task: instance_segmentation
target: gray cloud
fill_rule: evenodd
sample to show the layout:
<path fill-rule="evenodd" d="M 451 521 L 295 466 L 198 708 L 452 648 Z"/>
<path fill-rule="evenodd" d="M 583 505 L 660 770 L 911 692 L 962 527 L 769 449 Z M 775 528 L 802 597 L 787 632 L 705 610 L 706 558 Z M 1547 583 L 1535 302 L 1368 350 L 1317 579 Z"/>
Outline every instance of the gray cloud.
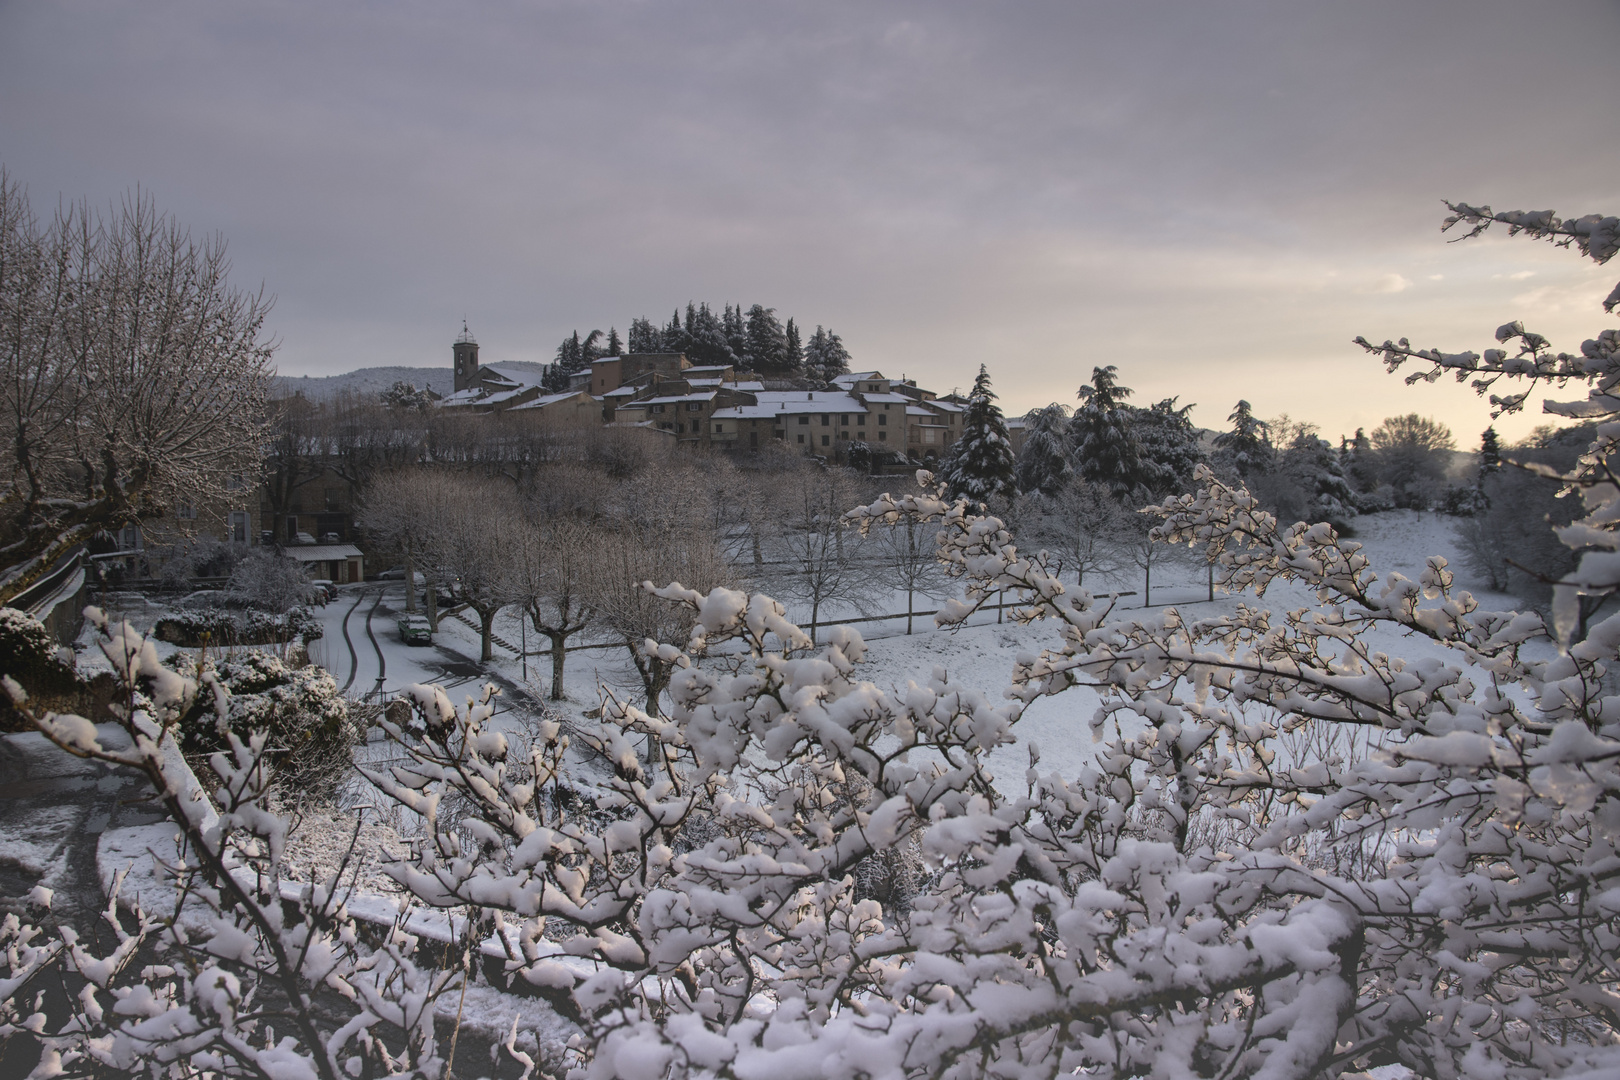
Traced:
<path fill-rule="evenodd" d="M 440 364 L 463 312 L 493 357 L 543 358 L 566 332 L 667 313 L 689 299 L 756 302 L 839 329 L 860 363 L 952 387 L 987 362 L 1010 410 L 1069 398 L 1094 364 L 1116 363 L 1141 396 L 1199 401 L 1198 421 L 1218 425 L 1237 396 L 1343 431 L 1410 408 L 1439 412 L 1472 437 L 1486 410 L 1455 387 L 1405 391 L 1347 344 L 1356 332 L 1476 348 L 1499 321 L 1525 316 L 1570 347 L 1604 323 L 1595 303 L 1613 281 L 1564 252 L 1498 240 L 1448 247 L 1436 235 L 1442 196 L 1581 212 L 1620 206 L 1612 122 L 1620 12 L 1612 3 L 842 4 L 528 3 L 226 6 L 165 0 L 150 4 L 0 5 L 0 160 L 45 203 L 61 194 L 106 199 L 139 181 L 191 226 L 228 235 L 239 275 L 275 291 L 283 370 L 312 374 L 378 363 Z"/>

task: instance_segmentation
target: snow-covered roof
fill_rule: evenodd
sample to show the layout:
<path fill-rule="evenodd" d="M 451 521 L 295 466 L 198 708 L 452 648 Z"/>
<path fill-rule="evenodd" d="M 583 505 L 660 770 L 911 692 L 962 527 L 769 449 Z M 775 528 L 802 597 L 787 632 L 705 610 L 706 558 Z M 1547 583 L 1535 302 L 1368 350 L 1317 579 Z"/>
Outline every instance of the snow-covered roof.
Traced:
<path fill-rule="evenodd" d="M 491 365 L 487 364 L 482 366 L 481 371 L 486 372 L 494 372 L 503 379 L 516 385 L 528 386 L 541 384 L 542 378 L 541 373 L 520 368 L 509 368 L 498 365 Z"/>
<path fill-rule="evenodd" d="M 958 413 L 965 412 L 966 405 L 942 399 L 933 399 L 924 403 L 925 406 L 944 411 Z"/>
<path fill-rule="evenodd" d="M 685 380 L 693 387 L 722 387 L 743 391 L 755 392 L 764 390 L 763 383 L 755 381 L 745 381 L 739 382 L 717 378 L 705 378 L 699 379 L 689 378 Z"/>
<path fill-rule="evenodd" d="M 838 375 L 831 381 L 835 384 L 846 388 L 861 380 L 879 380 L 884 378 L 879 371 L 865 371 L 867 372 L 849 373 Z"/>
<path fill-rule="evenodd" d="M 468 405 L 483 399 L 485 391 L 481 388 L 471 388 L 458 391 L 447 396 L 438 403 L 440 407 L 452 407 Z"/>
<path fill-rule="evenodd" d="M 599 396 L 603 398 L 626 397 L 632 396 L 639 392 L 639 388 L 634 386 L 623 386 L 607 392 Z"/>
<path fill-rule="evenodd" d="M 772 405 L 778 413 L 853 413 L 865 411 L 865 406 L 859 401 L 847 394 L 818 391 L 764 391 L 757 394 L 759 406 Z"/>
<path fill-rule="evenodd" d="M 731 368 L 731 365 L 703 365 L 701 366 L 693 366 L 682 370 L 683 375 L 693 375 L 703 373 L 722 373 Z"/>
<path fill-rule="evenodd" d="M 503 403 L 523 394 L 532 391 L 533 386 L 521 386 L 513 389 L 496 392 L 483 399 L 484 402 L 493 405 Z"/>
<path fill-rule="evenodd" d="M 511 411 L 516 411 L 528 409 L 539 409 L 558 402 L 578 398 L 582 392 L 577 390 L 571 390 L 536 398 L 535 400 L 514 406 Z"/>
<path fill-rule="evenodd" d="M 716 391 L 708 391 L 683 395 L 653 397 L 636 403 L 637 405 L 666 404 L 699 401 L 709 401 L 715 399 Z"/>
<path fill-rule="evenodd" d="M 303 563 L 343 559 L 364 556 L 359 548 L 350 544 L 340 544 L 336 545 L 297 545 L 284 548 L 285 553 L 296 561 Z"/>
<path fill-rule="evenodd" d="M 715 420 L 728 419 L 773 419 L 781 412 L 776 406 L 768 404 L 746 404 L 738 406 L 716 410 L 712 415 Z"/>
<path fill-rule="evenodd" d="M 869 403 L 875 402 L 880 403 L 910 403 L 912 399 L 894 392 L 882 393 L 863 392 L 861 395 L 862 399 Z"/>
<path fill-rule="evenodd" d="M 908 416 L 918 416 L 939 419 L 938 414 L 930 410 L 917 405 L 908 405 L 905 411 Z"/>

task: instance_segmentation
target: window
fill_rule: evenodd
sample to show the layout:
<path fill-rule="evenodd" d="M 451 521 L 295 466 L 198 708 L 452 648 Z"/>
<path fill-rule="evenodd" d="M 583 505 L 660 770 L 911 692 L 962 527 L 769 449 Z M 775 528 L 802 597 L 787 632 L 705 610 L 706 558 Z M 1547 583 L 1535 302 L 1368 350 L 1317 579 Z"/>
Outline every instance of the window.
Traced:
<path fill-rule="evenodd" d="M 802 415 L 798 417 L 798 423 L 801 425 L 809 425 L 809 417 L 806 415 Z M 801 442 L 803 441 L 801 437 Z"/>
<path fill-rule="evenodd" d="M 857 414 L 857 424 L 860 426 L 865 426 L 867 418 L 866 413 Z"/>
<path fill-rule="evenodd" d="M 688 402 L 685 409 L 689 412 L 694 412 L 701 411 L 703 407 L 702 402 Z"/>
<path fill-rule="evenodd" d="M 797 442 L 801 445 L 805 443 L 806 439 L 805 434 L 799 433 L 797 438 Z"/>
<path fill-rule="evenodd" d="M 226 487 L 230 490 L 239 490 L 245 487 L 245 476 L 239 472 L 231 475 L 227 479 Z"/>
<path fill-rule="evenodd" d="M 830 426 L 830 414 L 821 414 L 821 426 Z M 826 441 L 824 436 L 824 445 Z"/>
<path fill-rule="evenodd" d="M 250 514 L 245 511 L 234 511 L 229 514 L 228 525 L 228 542 L 243 544 L 248 543 L 248 533 L 250 526 Z"/>
<path fill-rule="evenodd" d="M 846 431 L 841 431 L 838 433 L 840 440 L 848 440 L 850 437 L 850 433 Z"/>
<path fill-rule="evenodd" d="M 878 434 L 878 440 L 881 442 L 886 442 L 887 438 L 887 431 L 879 431 Z"/>
<path fill-rule="evenodd" d="M 841 426 L 849 426 L 850 422 L 850 416 L 847 414 L 840 414 L 840 422 Z"/>
<path fill-rule="evenodd" d="M 775 438 L 779 440 L 785 439 L 785 430 L 777 427 L 773 432 Z"/>
<path fill-rule="evenodd" d="M 650 411 L 654 413 L 662 413 L 666 410 L 663 404 L 656 404 L 651 406 L 650 407 Z"/>
<path fill-rule="evenodd" d="M 716 423 L 713 428 L 714 433 L 718 434 L 723 433 L 723 425 Z"/>
<path fill-rule="evenodd" d="M 118 543 L 120 551 L 137 551 L 143 548 L 141 529 L 135 525 L 124 526 L 119 535 Z"/>
<path fill-rule="evenodd" d="M 197 516 L 196 507 L 190 500 L 181 500 L 177 503 L 176 510 L 176 516 L 181 519 L 188 520 L 195 520 Z"/>
<path fill-rule="evenodd" d="M 879 414 L 877 417 L 877 422 L 879 426 L 886 426 L 887 420 L 887 415 Z"/>
<path fill-rule="evenodd" d="M 825 434 L 821 436 L 821 445 L 825 447 L 829 445 L 830 440 L 828 435 Z"/>

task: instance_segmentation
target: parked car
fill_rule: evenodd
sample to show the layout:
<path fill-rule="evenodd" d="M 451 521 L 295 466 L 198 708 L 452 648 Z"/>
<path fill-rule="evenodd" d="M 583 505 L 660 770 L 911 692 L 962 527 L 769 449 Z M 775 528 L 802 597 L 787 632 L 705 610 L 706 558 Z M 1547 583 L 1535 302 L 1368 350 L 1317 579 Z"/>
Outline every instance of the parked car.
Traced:
<path fill-rule="evenodd" d="M 335 545 L 341 543 L 341 539 L 339 534 L 335 532 L 327 532 L 320 535 L 320 543 L 327 545 Z"/>
<path fill-rule="evenodd" d="M 398 627 L 401 639 L 405 644 L 432 644 L 432 632 L 431 625 L 426 616 L 419 614 L 407 614 L 399 616 Z"/>
<path fill-rule="evenodd" d="M 329 579 L 313 579 L 310 584 L 318 595 L 319 601 L 324 604 L 336 599 L 337 595 L 336 583 Z"/>
<path fill-rule="evenodd" d="M 315 537 L 307 532 L 300 531 L 295 534 L 294 543 L 300 545 L 312 545 L 316 543 Z"/>
<path fill-rule="evenodd" d="M 405 577 L 405 569 L 401 566 L 397 566 L 376 574 L 374 580 L 385 581 L 403 581 Z M 420 587 L 424 585 L 426 580 L 422 572 L 413 572 L 414 584 Z"/>

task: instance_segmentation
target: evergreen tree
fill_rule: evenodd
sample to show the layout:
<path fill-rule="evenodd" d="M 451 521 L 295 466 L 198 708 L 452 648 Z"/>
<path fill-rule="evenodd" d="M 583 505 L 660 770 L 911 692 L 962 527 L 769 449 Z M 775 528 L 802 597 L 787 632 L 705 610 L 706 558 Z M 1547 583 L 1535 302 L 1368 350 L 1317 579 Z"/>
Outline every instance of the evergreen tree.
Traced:
<path fill-rule="evenodd" d="M 723 326 L 725 341 L 733 356 L 741 360 L 747 355 L 747 337 L 742 310 L 740 305 L 726 305 Z"/>
<path fill-rule="evenodd" d="M 643 317 L 632 320 L 628 334 L 627 349 L 628 353 L 655 353 L 663 350 L 662 333 L 649 319 Z"/>
<path fill-rule="evenodd" d="M 681 324 L 679 309 L 674 310 L 670 321 L 663 329 L 661 334 L 659 351 L 666 352 L 685 352 L 688 344 L 688 339 L 686 333 Z"/>
<path fill-rule="evenodd" d="M 606 356 L 617 357 L 623 355 L 624 351 L 624 346 L 622 341 L 616 331 L 616 327 L 610 327 Z"/>
<path fill-rule="evenodd" d="M 1303 425 L 1282 456 L 1281 469 L 1298 487 L 1306 499 L 1303 518 L 1311 522 L 1326 521 L 1341 529 L 1356 513 L 1356 496 L 1344 470 L 1340 456 L 1327 441 L 1318 437 L 1313 429 Z"/>
<path fill-rule="evenodd" d="M 784 372 L 790 369 L 786 362 L 786 338 L 781 324 L 775 316 L 774 309 L 755 304 L 747 312 L 745 351 L 742 357 L 746 365 L 757 371 L 772 372 Z"/>
<path fill-rule="evenodd" d="M 584 346 L 576 330 L 560 344 L 556 352 L 554 361 L 542 375 L 542 387 L 553 393 L 560 392 L 567 389 L 570 375 L 588 366 L 588 361 L 584 360 Z"/>
<path fill-rule="evenodd" d="M 1152 496 L 1157 499 L 1170 495 L 1190 493 L 1193 487 L 1193 470 L 1207 459 L 1189 416 L 1192 405 L 1176 408 L 1176 397 L 1163 400 L 1146 409 L 1131 409 L 1131 433 L 1138 446 L 1142 480 Z"/>
<path fill-rule="evenodd" d="M 1503 463 L 1500 452 L 1499 438 L 1493 426 L 1487 428 L 1482 434 L 1479 467 L 1479 473 L 1481 477 L 1500 470 Z"/>
<path fill-rule="evenodd" d="M 736 363 L 736 357 L 728 343 L 723 320 L 715 315 L 706 302 L 696 306 L 688 305 L 688 319 L 686 329 L 688 341 L 685 351 L 691 361 L 699 365 L 727 365 Z"/>
<path fill-rule="evenodd" d="M 1369 492 L 1376 487 L 1376 464 L 1372 456 L 1371 443 L 1363 428 L 1358 427 L 1350 444 L 1350 452 L 1344 469 L 1360 492 Z"/>
<path fill-rule="evenodd" d="M 807 375 L 829 381 L 849 371 L 850 356 L 838 335 L 829 331 L 818 325 L 804 351 L 804 368 Z"/>
<path fill-rule="evenodd" d="M 1011 498 L 1016 495 L 1015 460 L 1001 410 L 995 404 L 996 396 L 990 389 L 990 381 L 986 367 L 982 365 L 968 399 L 961 438 L 954 444 L 942 468 L 942 479 L 953 496 L 966 498 L 972 502 L 985 503 L 997 498 Z"/>
<path fill-rule="evenodd" d="M 1037 492 L 1048 497 L 1056 497 L 1075 473 L 1069 458 L 1065 435 L 1069 416 L 1067 408 L 1058 402 L 1028 413 L 1026 420 L 1030 430 L 1016 463 L 1016 481 L 1021 492 L 1028 494 Z"/>
<path fill-rule="evenodd" d="M 592 330 L 580 345 L 579 367 L 575 370 L 583 370 L 589 368 L 593 361 L 603 355 L 603 350 L 599 344 L 602 334 L 600 330 Z"/>
<path fill-rule="evenodd" d="M 789 370 L 796 371 L 800 370 L 804 364 L 804 353 L 799 331 L 793 319 L 788 318 L 785 329 L 785 365 Z"/>
<path fill-rule="evenodd" d="M 1133 391 L 1116 383 L 1117 368 L 1113 365 L 1094 368 L 1092 382 L 1079 388 L 1078 394 L 1081 404 L 1069 422 L 1067 436 L 1076 470 L 1083 480 L 1104 487 L 1120 500 L 1140 497 L 1145 488 L 1141 452 L 1133 431 L 1134 412 L 1124 401 Z"/>
<path fill-rule="evenodd" d="M 1270 439 L 1268 425 L 1253 415 L 1251 404 L 1240 399 L 1228 419 L 1233 425 L 1233 429 L 1216 436 L 1215 443 L 1221 461 L 1242 478 L 1269 472 L 1275 455 Z"/>

